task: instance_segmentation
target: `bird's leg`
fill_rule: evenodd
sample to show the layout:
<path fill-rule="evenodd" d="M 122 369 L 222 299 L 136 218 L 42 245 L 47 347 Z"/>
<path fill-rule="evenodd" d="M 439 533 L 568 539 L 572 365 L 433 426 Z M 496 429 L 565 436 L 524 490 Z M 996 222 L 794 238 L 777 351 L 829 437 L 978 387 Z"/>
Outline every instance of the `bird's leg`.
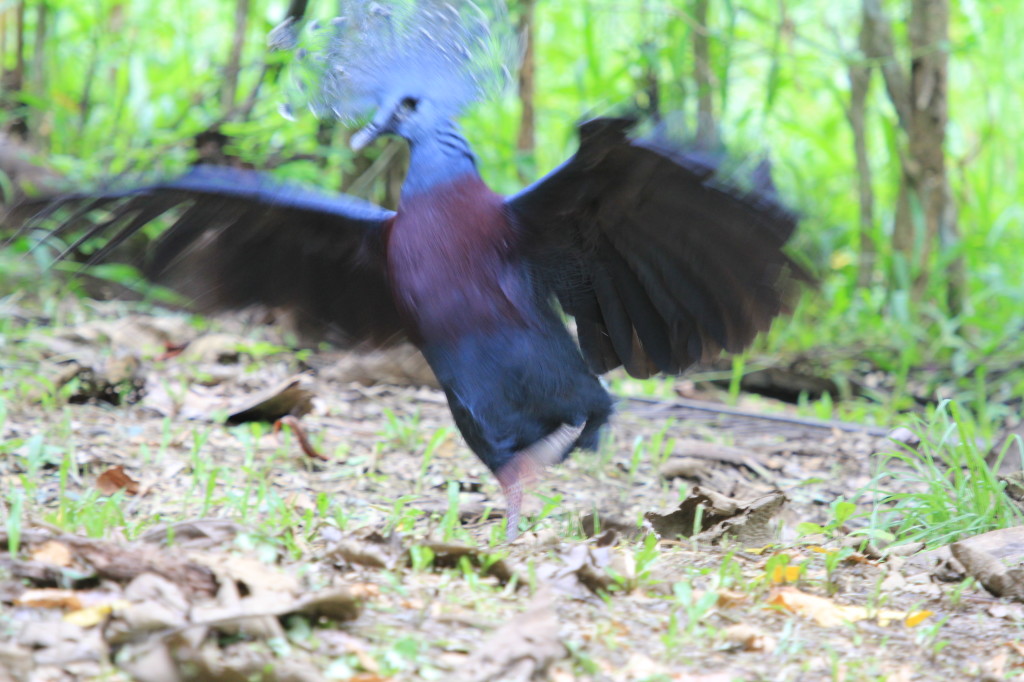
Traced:
<path fill-rule="evenodd" d="M 524 490 L 538 480 L 545 467 L 559 462 L 577 439 L 584 429 L 586 421 L 577 426 L 564 424 L 547 436 L 514 454 L 512 458 L 496 474 L 507 501 L 506 526 L 506 537 L 508 541 L 514 540 L 519 534 L 519 522 Z"/>
<path fill-rule="evenodd" d="M 497 475 L 506 499 L 506 540 L 510 543 L 520 534 L 518 528 L 523 496 L 523 482 L 517 474 L 511 474 L 511 470 L 518 467 L 511 463 L 502 469 L 502 473 Z"/>

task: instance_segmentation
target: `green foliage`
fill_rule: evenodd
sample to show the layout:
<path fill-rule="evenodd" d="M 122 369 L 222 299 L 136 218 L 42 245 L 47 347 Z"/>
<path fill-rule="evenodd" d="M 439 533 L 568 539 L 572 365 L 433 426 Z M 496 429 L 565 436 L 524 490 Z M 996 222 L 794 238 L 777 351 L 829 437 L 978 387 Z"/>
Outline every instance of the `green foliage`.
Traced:
<path fill-rule="evenodd" d="M 855 503 L 845 500 L 843 497 L 839 497 L 830 504 L 830 517 L 829 521 L 825 526 L 808 522 L 802 522 L 797 525 L 797 530 L 801 535 L 812 534 L 820 534 L 831 535 L 841 531 L 842 526 L 851 518 L 853 517 L 856 511 L 856 507 Z"/>
<path fill-rule="evenodd" d="M 916 447 L 902 446 L 878 455 L 877 472 L 864 492 L 873 504 L 868 527 L 861 533 L 898 543 L 923 542 L 930 546 L 944 545 L 963 537 L 1021 524 L 1023 514 L 1004 493 L 1005 484 L 998 479 L 996 472 L 1009 443 L 993 467 L 986 462 L 987 449 L 979 436 L 985 429 L 968 412 L 952 402 L 944 402 L 935 409 L 927 420 L 919 420 L 915 430 L 922 441 Z"/>

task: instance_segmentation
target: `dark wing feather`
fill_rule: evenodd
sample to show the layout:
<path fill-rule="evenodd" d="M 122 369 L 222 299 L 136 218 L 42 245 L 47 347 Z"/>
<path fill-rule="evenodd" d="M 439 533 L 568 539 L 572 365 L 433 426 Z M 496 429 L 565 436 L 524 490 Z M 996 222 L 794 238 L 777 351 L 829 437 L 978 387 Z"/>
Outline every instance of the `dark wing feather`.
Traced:
<path fill-rule="evenodd" d="M 260 173 L 219 167 L 200 167 L 173 181 L 116 193 L 62 198 L 58 207 L 78 207 L 53 232 L 66 235 L 89 225 L 61 257 L 97 236 L 107 239 L 92 259 L 98 262 L 146 225 L 162 217 L 172 222 L 149 252 L 143 269 L 149 278 L 178 290 L 199 310 L 210 311 L 262 305 L 289 310 L 303 333 L 344 345 L 387 345 L 404 337 L 403 326 L 390 292 L 384 249 L 385 230 L 395 214 L 352 197 L 322 193 L 275 181 Z M 100 223 L 87 223 L 99 209 L 107 211 Z M 55 211 L 47 207 L 41 215 Z"/>
<path fill-rule="evenodd" d="M 784 309 L 787 281 L 806 277 L 782 250 L 796 226 L 796 216 L 778 203 L 768 180 L 750 191 L 732 187 L 716 176 L 716 166 L 701 155 L 664 140 L 631 138 L 632 119 L 596 119 L 580 126 L 580 148 L 570 160 L 538 182 L 507 200 L 507 210 L 521 232 L 523 247 L 541 286 L 555 295 L 565 311 L 576 318 L 581 349 L 594 371 L 604 372 L 622 364 L 631 375 L 645 377 L 659 371 L 676 373 L 720 350 L 740 351 Z"/>

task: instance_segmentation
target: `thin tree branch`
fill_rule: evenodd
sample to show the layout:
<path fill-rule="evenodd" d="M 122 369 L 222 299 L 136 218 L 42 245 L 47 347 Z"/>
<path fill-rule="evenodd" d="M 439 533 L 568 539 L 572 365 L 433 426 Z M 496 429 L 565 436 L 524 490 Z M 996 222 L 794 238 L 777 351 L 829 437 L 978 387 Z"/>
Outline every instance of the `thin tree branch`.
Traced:
<path fill-rule="evenodd" d="M 859 254 L 857 280 L 858 286 L 863 287 L 870 283 L 874 271 L 877 254 L 877 250 L 873 235 L 875 219 L 874 208 L 873 176 L 869 158 L 866 125 L 867 101 L 871 79 L 871 68 L 859 59 L 853 59 L 848 66 L 848 73 L 851 89 L 850 102 L 846 112 L 852 129 L 858 181 L 859 227 Z M 868 33 L 870 24 L 863 20 L 858 37 L 862 54 L 865 44 L 869 39 Z"/>
<path fill-rule="evenodd" d="M 705 148 L 711 148 L 716 144 L 717 134 L 713 109 L 713 79 L 710 60 L 710 50 L 707 23 L 708 0 L 693 0 L 693 14 L 696 25 L 693 35 L 693 48 L 695 60 L 694 71 L 694 78 L 697 88 L 697 127 L 696 140 L 699 145 Z"/>
<path fill-rule="evenodd" d="M 224 83 L 222 94 L 222 110 L 227 111 L 233 111 L 236 97 L 241 66 L 241 62 L 249 11 L 249 0 L 236 0 L 235 13 L 235 26 L 231 49 L 225 70 Z"/>
<path fill-rule="evenodd" d="M 535 59 L 534 30 L 535 0 L 520 0 L 519 9 L 518 32 L 524 46 L 523 58 L 518 77 L 518 94 L 521 104 L 520 123 L 517 138 L 517 149 L 521 159 L 531 159 L 535 152 L 535 127 L 536 123 L 535 106 Z M 517 164 L 520 181 L 527 182 L 533 174 L 521 164 Z"/>
<path fill-rule="evenodd" d="M 861 33 L 861 49 L 868 58 L 877 62 L 882 73 L 887 91 L 899 118 L 900 126 L 905 130 L 909 128 L 910 110 L 910 93 L 906 74 L 896 59 L 890 19 L 882 8 L 880 0 L 862 0 L 862 15 L 863 27 Z"/>

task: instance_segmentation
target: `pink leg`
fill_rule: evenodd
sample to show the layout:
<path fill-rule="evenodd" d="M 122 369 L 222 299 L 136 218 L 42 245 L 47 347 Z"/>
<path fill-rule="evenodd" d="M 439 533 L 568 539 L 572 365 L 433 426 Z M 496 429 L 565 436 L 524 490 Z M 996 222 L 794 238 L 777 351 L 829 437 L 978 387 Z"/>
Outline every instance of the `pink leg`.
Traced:
<path fill-rule="evenodd" d="M 563 425 L 544 438 L 516 453 L 508 463 L 496 474 L 507 501 L 507 519 L 506 538 L 511 543 L 519 534 L 519 522 L 525 487 L 529 487 L 540 478 L 546 466 L 559 462 L 583 430 L 585 423 L 578 426 Z"/>
<path fill-rule="evenodd" d="M 521 508 L 523 497 L 523 485 L 522 481 L 516 481 L 509 485 L 502 484 L 502 489 L 507 501 L 506 522 L 506 541 L 511 542 L 517 538 L 519 534 L 519 523 Z"/>

